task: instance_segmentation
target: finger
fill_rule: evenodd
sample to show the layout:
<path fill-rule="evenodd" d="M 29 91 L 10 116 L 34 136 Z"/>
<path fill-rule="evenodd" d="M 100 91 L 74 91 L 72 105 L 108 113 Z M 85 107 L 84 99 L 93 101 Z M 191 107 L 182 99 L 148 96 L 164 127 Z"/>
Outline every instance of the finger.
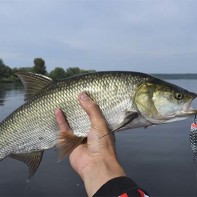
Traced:
<path fill-rule="evenodd" d="M 96 128 L 101 128 L 101 132 L 102 131 L 106 133 L 107 125 L 106 121 L 104 117 L 97 104 L 93 101 L 90 98 L 86 93 L 81 93 L 79 96 L 79 100 L 82 108 L 85 110 L 89 117 L 93 127 Z"/>
<path fill-rule="evenodd" d="M 63 113 L 60 109 L 56 109 L 55 112 L 56 118 L 60 131 L 63 131 L 61 132 L 66 131 L 70 131 L 70 128 L 65 118 Z"/>

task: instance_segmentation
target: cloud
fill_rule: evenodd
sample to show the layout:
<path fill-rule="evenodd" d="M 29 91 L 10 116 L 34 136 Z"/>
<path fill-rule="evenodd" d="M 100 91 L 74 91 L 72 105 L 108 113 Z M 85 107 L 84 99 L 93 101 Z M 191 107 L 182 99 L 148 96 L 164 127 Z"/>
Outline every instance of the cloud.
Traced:
<path fill-rule="evenodd" d="M 147 72 L 171 72 L 172 67 L 182 66 L 179 72 L 184 72 L 188 70 L 184 65 L 190 65 L 191 72 L 195 70 L 194 66 L 197 59 L 197 28 L 196 23 L 197 15 L 196 11 L 197 3 L 195 0 L 167 0 L 163 1 L 153 0 L 134 0 L 130 1 L 122 0 L 117 1 L 103 0 L 96 1 L 88 0 L 81 1 L 45 0 L 32 0 L 28 1 L 24 0 L 17 1 L 13 0 L 8 0 L 4 1 L 0 1 L 0 57 L 11 66 L 27 65 L 32 64 L 34 57 L 42 57 L 46 61 L 49 71 L 56 66 L 69 66 L 74 65 L 87 68 L 101 70 L 116 70 L 120 68 L 126 70 L 134 69 Z M 15 56 L 10 54 L 21 54 Z"/>

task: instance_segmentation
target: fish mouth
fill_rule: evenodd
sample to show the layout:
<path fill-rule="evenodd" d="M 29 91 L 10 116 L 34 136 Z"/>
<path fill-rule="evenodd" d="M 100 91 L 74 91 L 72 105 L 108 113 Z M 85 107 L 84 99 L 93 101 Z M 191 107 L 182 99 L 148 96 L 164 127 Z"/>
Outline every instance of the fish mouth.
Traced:
<path fill-rule="evenodd" d="M 197 114 L 197 109 L 193 109 L 191 106 L 192 99 L 190 102 L 186 103 L 183 107 L 183 108 L 180 112 L 176 114 L 176 117 L 184 117 L 191 116 Z M 195 93 L 195 99 L 197 95 Z"/>
<path fill-rule="evenodd" d="M 197 94 L 195 94 L 195 96 L 191 101 L 186 103 L 183 107 L 182 110 L 178 111 L 176 114 L 168 116 L 165 122 L 171 122 L 181 120 L 183 120 L 189 117 L 197 114 L 197 109 L 193 109 L 191 106 L 191 104 L 194 98 L 196 98 Z"/>
<path fill-rule="evenodd" d="M 175 116 L 177 117 L 184 117 L 191 116 L 197 114 L 197 109 L 193 109 L 191 106 L 190 109 L 188 111 L 184 111 L 184 110 L 180 112 L 180 113 Z"/>
<path fill-rule="evenodd" d="M 191 116 L 197 114 L 197 109 L 193 109 L 191 106 L 193 100 L 196 99 L 197 95 L 196 93 L 192 92 L 190 92 L 190 96 L 191 100 L 184 105 L 182 109 L 177 115 L 176 117 L 186 117 Z"/>
<path fill-rule="evenodd" d="M 171 116 L 168 116 L 164 122 L 166 123 L 171 122 L 183 120 L 187 119 L 189 117 L 197 114 L 197 109 L 193 109 L 190 105 L 191 101 L 190 103 L 188 103 L 184 106 L 182 110 Z"/>

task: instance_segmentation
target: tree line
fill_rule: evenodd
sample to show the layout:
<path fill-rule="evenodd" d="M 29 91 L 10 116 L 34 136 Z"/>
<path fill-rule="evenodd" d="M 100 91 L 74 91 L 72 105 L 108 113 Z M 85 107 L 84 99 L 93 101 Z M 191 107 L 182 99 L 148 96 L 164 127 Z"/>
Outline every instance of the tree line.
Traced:
<path fill-rule="evenodd" d="M 66 70 L 61 67 L 57 67 L 53 70 L 50 72 L 48 72 L 46 67 L 45 62 L 42 58 L 35 58 L 33 62 L 34 64 L 34 66 L 30 67 L 10 68 L 9 66 L 5 65 L 2 59 L 0 57 L 0 82 L 14 82 L 18 80 L 18 79 L 15 74 L 15 73 L 20 71 L 31 72 L 40 74 L 45 75 L 53 79 L 58 80 L 56 79 L 61 79 L 69 77 L 76 75 L 87 73 L 95 72 L 95 70 L 87 70 L 81 69 L 78 67 L 70 67 L 66 69 Z"/>

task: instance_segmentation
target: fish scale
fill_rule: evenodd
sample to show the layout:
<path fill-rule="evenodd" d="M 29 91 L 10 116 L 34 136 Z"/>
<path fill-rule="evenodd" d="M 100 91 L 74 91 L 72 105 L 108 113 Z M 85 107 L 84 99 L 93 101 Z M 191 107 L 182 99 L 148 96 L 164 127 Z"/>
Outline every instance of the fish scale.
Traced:
<path fill-rule="evenodd" d="M 3 121 L 0 125 L 0 160 L 8 156 L 23 161 L 29 166 L 30 173 L 31 177 L 35 172 L 42 158 L 43 151 L 60 144 L 66 150 L 62 150 L 65 154 L 72 150 L 86 137 L 91 125 L 89 118 L 86 113 L 81 107 L 78 100 L 78 95 L 82 92 L 86 92 L 99 106 L 106 120 L 111 131 L 122 130 L 139 127 L 145 127 L 185 118 L 193 114 L 197 113 L 197 110 L 186 109 L 185 105 L 189 106 L 191 102 L 196 96 L 196 94 L 179 87 L 143 73 L 133 72 L 100 72 L 82 75 L 69 78 L 59 81 L 53 81 L 49 78 L 42 75 L 31 73 L 25 73 L 21 72 L 17 74 L 22 81 L 26 89 L 25 98 L 26 102 Z M 61 137 L 54 113 L 58 107 L 62 110 L 73 132 L 72 138 L 57 140 Z M 174 107 L 168 110 L 168 106 Z M 176 109 L 172 115 L 172 109 Z M 175 98 L 179 93 L 179 97 Z M 166 113 L 170 110 L 170 114 Z M 180 95 L 183 96 L 180 100 Z"/>

